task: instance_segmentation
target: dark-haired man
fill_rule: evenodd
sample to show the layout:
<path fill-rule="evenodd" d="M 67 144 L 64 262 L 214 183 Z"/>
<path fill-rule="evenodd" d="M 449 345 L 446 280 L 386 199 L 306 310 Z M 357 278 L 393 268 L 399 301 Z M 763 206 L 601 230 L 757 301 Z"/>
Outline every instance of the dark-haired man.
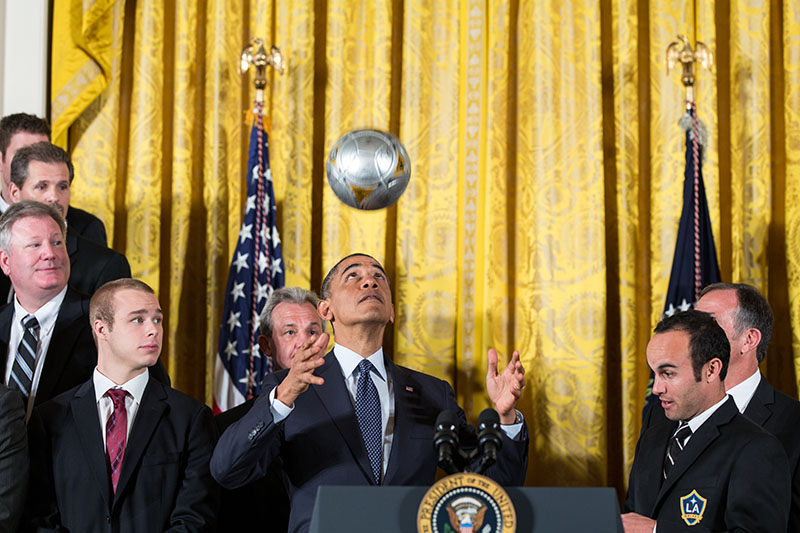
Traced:
<path fill-rule="evenodd" d="M 90 304 L 92 331 L 97 344 L 97 365 L 89 380 L 38 407 L 30 423 L 32 469 L 31 477 L 32 491 L 29 501 L 33 525 L 59 531 L 87 532 L 94 531 L 134 532 L 173 531 L 215 532 L 219 490 L 210 475 L 208 466 L 215 439 L 211 410 L 204 404 L 151 378 L 148 369 L 155 365 L 161 352 L 163 333 L 163 314 L 153 290 L 141 281 L 128 278 L 109 282 L 95 293 Z"/>
<path fill-rule="evenodd" d="M 17 150 L 38 142 L 50 142 L 51 129 L 45 120 L 36 116 L 25 113 L 17 113 L 5 116 L 0 122 L 0 169 L 2 181 L 0 188 L 0 213 L 4 212 L 10 203 L 10 167 Z M 67 225 L 82 236 L 102 246 L 107 246 L 107 238 L 105 226 L 99 218 L 75 206 L 65 212 Z"/>
<path fill-rule="evenodd" d="M 779 439 L 788 457 L 792 479 L 792 504 L 789 519 L 789 531 L 800 531 L 800 402 L 775 389 L 759 371 L 759 364 L 765 359 L 773 325 L 773 314 L 766 299 L 755 287 L 746 284 L 719 283 L 710 285 L 703 290 L 695 308 L 710 313 L 725 332 L 731 348 L 730 362 L 725 384 L 726 391 L 734 400 L 741 413 Z M 664 411 L 656 404 L 647 413 L 642 430 L 664 420 Z"/>
<path fill-rule="evenodd" d="M 67 153 L 59 147 L 46 142 L 41 142 L 18 149 L 11 164 L 10 203 L 15 203 L 24 200 L 38 201 L 56 207 L 63 217 L 69 213 L 70 186 L 73 176 L 73 166 Z M 66 245 L 71 265 L 70 286 L 81 293 L 91 296 L 100 286 L 109 281 L 122 278 L 130 277 L 131 271 L 127 260 L 122 254 L 83 237 L 68 226 Z"/>
<path fill-rule="evenodd" d="M 262 475 L 274 458 L 280 457 L 290 485 L 291 505 L 289 531 L 307 531 L 319 485 L 430 485 L 435 479 L 437 460 L 431 441 L 437 415 L 444 410 L 457 410 L 461 443 L 467 448 L 475 446 L 475 433 L 457 404 L 451 385 L 438 379 L 394 364 L 384 354 L 382 347 L 384 330 L 395 318 L 388 278 L 380 262 L 365 254 L 353 254 L 339 261 L 324 279 L 318 313 L 333 326 L 336 343 L 330 354 L 323 355 L 330 337 L 325 333 L 303 343 L 293 356 L 290 369 L 266 376 L 261 393 L 250 412 L 223 434 L 211 461 L 212 474 L 225 487 L 236 487 Z M 497 462 L 486 474 L 505 485 L 523 485 L 527 466 L 527 429 L 515 406 L 524 385 L 524 370 L 516 351 L 502 374 L 497 371 L 497 353 L 490 349 L 486 391 L 499 415 L 504 435 Z"/>
<path fill-rule="evenodd" d="M 648 429 L 640 438 L 630 475 L 628 494 L 622 518 L 626 533 L 687 530 L 769 532 L 786 531 L 790 501 L 790 479 L 786 455 L 777 439 L 740 414 L 733 399 L 726 395 L 724 385 L 730 357 L 730 345 L 723 331 L 711 315 L 691 309 L 664 319 L 657 326 L 647 348 L 647 361 L 654 373 L 653 393 L 659 397 L 667 420 Z"/>

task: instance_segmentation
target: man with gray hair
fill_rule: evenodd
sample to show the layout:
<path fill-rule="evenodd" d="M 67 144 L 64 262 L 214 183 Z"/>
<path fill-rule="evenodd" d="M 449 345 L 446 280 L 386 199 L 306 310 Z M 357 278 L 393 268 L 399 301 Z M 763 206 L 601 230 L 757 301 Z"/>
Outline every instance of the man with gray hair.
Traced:
<path fill-rule="evenodd" d="M 29 418 L 33 406 L 60 393 L 85 380 L 91 373 L 95 364 L 96 353 L 89 323 L 89 303 L 87 299 L 66 286 L 71 272 L 65 244 L 65 223 L 59 212 L 53 207 L 38 202 L 22 201 L 10 207 L 0 218 L 0 268 L 13 284 L 15 295 L 13 301 L 0 308 L 0 362 L 3 370 L 3 381 L 11 388 L 19 390 L 25 401 L 26 413 Z"/>
<path fill-rule="evenodd" d="M 73 176 L 73 168 L 68 154 L 59 147 L 46 142 L 40 142 L 21 148 L 17 151 L 11 164 L 10 203 L 14 203 L 24 200 L 38 201 L 55 207 L 63 217 L 69 213 L 70 186 Z M 83 237 L 70 227 L 66 234 L 66 246 L 71 266 L 70 286 L 82 293 L 90 296 L 106 282 L 131 276 L 131 270 L 127 260 L 122 254 Z"/>
<path fill-rule="evenodd" d="M 324 323 L 317 311 L 318 296 L 312 292 L 298 287 L 283 287 L 272 291 L 259 317 L 259 345 L 263 354 L 273 359 L 273 370 L 289 368 L 294 355 L 303 343 L 318 336 L 324 331 Z M 223 490 L 219 521 L 220 531 L 250 531 L 287 532 L 290 505 L 281 461 L 274 461 L 264 477 L 235 490 Z M 257 400 L 253 398 L 241 405 L 217 415 L 215 421 L 220 434 L 230 425 L 245 415 Z M 261 515 L 252 511 L 269 501 L 270 509 L 269 520 L 265 521 Z"/>

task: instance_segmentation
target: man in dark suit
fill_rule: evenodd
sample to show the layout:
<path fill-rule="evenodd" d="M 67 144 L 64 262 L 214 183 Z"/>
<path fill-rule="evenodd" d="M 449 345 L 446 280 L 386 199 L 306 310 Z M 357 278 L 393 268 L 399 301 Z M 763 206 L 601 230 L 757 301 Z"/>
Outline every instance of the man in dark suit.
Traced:
<path fill-rule="evenodd" d="M 51 129 L 45 120 L 30 114 L 18 113 L 4 117 L 0 122 L 0 172 L 2 172 L 2 183 L 0 187 L 0 213 L 4 212 L 11 202 L 9 189 L 10 183 L 10 165 L 18 149 L 39 142 L 50 142 Z M 107 236 L 105 226 L 99 218 L 79 208 L 73 207 L 66 212 L 66 219 L 68 226 L 84 237 L 102 246 L 107 246 Z"/>
<path fill-rule="evenodd" d="M 28 483 L 28 473 L 29 467 L 27 434 L 25 428 L 25 412 L 22 399 L 18 393 L 0 384 L 0 533 L 12 533 L 16 531 L 23 511 Z"/>
<path fill-rule="evenodd" d="M 215 519 L 218 505 L 218 490 L 207 467 L 216 440 L 211 410 L 205 405 L 149 377 L 147 370 L 157 362 L 161 349 L 163 330 L 163 315 L 152 288 L 137 280 L 123 279 L 107 283 L 91 299 L 92 330 L 97 343 L 97 365 L 90 380 L 38 407 L 30 424 L 32 494 L 28 500 L 33 523 L 36 527 L 85 532 L 216 531 Z"/>
<path fill-rule="evenodd" d="M 659 323 L 647 348 L 647 361 L 655 375 L 653 391 L 659 398 L 667 420 L 648 429 L 640 438 L 630 475 L 628 494 L 621 517 L 627 533 L 660 531 L 742 531 L 771 533 L 786 531 L 790 502 L 790 478 L 787 458 L 779 441 L 739 413 L 734 400 L 726 395 L 724 383 L 730 357 L 730 345 L 723 331 L 710 314 L 691 309 L 664 319 Z"/>
<path fill-rule="evenodd" d="M 21 148 L 16 152 L 11 167 L 10 197 L 12 204 L 24 200 L 33 200 L 57 207 L 63 216 L 69 212 L 70 186 L 73 176 L 73 167 L 68 155 L 64 150 L 47 142 L 43 142 Z M 127 259 L 121 254 L 104 246 L 99 245 L 81 236 L 68 225 L 66 242 L 71 264 L 70 286 L 76 290 L 89 296 L 107 281 L 129 277 L 131 273 Z"/>
<path fill-rule="evenodd" d="M 314 339 L 324 331 L 323 322 L 317 312 L 318 297 L 314 293 L 298 287 L 282 287 L 272 292 L 264 306 L 259 319 L 259 344 L 263 355 L 271 358 L 274 371 L 290 367 L 293 356 L 307 340 Z M 290 503 L 281 461 L 279 457 L 270 464 L 265 477 L 233 490 L 223 490 L 219 519 L 220 529 L 224 531 L 241 531 L 286 532 L 288 527 Z M 255 398 L 215 416 L 215 423 L 220 434 L 249 411 L 255 402 Z M 263 513 L 253 512 L 265 503 L 269 502 L 269 517 L 266 521 Z"/>
<path fill-rule="evenodd" d="M 307 531 L 318 486 L 323 485 L 429 485 L 434 481 L 437 461 L 432 442 L 436 417 L 443 410 L 457 411 L 461 443 L 467 448 L 475 446 L 475 433 L 458 406 L 451 385 L 441 380 L 394 364 L 382 354 L 383 331 L 394 318 L 390 287 L 382 265 L 367 255 L 357 254 L 346 257 L 334 266 L 324 280 L 318 313 L 332 324 L 337 342 L 331 352 L 324 356 L 329 337 L 326 332 L 303 343 L 295 353 L 289 369 L 268 375 L 252 409 L 223 434 L 212 458 L 211 472 L 224 487 L 235 488 L 263 475 L 274 458 L 280 457 L 290 485 L 291 502 L 290 531 Z M 497 372 L 497 352 L 490 350 L 486 389 L 502 421 L 503 444 L 496 463 L 486 474 L 503 484 L 520 485 L 524 482 L 527 464 L 527 429 L 515 405 L 524 385 L 524 371 L 516 351 L 502 374 Z"/>
<path fill-rule="evenodd" d="M 696 305 L 696 309 L 710 313 L 725 332 L 731 347 L 729 370 L 724 382 L 726 391 L 734 400 L 740 412 L 768 432 L 777 437 L 782 444 L 788 457 L 792 479 L 792 504 L 789 519 L 789 531 L 800 531 L 800 402 L 776 390 L 759 371 L 759 365 L 766 356 L 773 325 L 773 315 L 767 300 L 756 288 L 746 284 L 717 283 L 704 288 Z M 643 425 L 643 430 L 665 420 L 664 411 L 658 404 L 647 411 Z"/>
<path fill-rule="evenodd" d="M 88 301 L 81 295 L 67 288 L 70 267 L 64 242 L 65 226 L 60 214 L 52 207 L 36 202 L 21 202 L 9 208 L 0 218 L 0 268 L 11 280 L 15 289 L 15 300 L 0 309 L 0 349 L 4 383 L 21 391 L 26 402 L 26 413 L 30 414 L 34 404 L 50 398 L 85 380 L 95 366 L 96 355 L 88 320 Z M 21 352 L 19 348 L 28 333 L 34 335 L 30 348 L 33 353 Z M 24 324 L 31 316 L 37 323 L 29 328 Z"/>
<path fill-rule="evenodd" d="M 65 226 L 60 214 L 54 207 L 37 202 L 23 201 L 11 206 L 0 218 L 0 269 L 13 283 L 15 295 L 14 300 L 0 308 L 0 367 L 3 371 L 3 382 L 22 391 L 26 401 L 26 412 L 29 416 L 35 406 L 85 381 L 91 374 L 96 364 L 96 347 L 92 337 L 89 321 L 89 300 L 67 285 L 70 274 L 70 266 L 64 241 Z M 31 342 L 33 354 L 19 353 L 27 328 L 23 323 L 31 315 L 37 320 L 36 336 Z M 152 371 L 155 378 L 164 383 L 169 383 L 169 378 L 160 362 Z M 31 374 L 27 379 L 23 377 L 26 368 Z M 19 357 L 20 361 L 16 372 L 15 365 Z"/>

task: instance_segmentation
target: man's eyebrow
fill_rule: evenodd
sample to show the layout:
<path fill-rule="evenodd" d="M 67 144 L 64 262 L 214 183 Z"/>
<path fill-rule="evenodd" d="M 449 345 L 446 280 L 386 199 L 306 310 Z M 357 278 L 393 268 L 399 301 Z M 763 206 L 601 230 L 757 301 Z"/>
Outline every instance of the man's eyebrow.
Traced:
<path fill-rule="evenodd" d="M 657 367 L 658 372 L 659 371 L 669 368 L 677 368 L 677 366 L 675 364 L 671 363 L 663 363 Z"/>
<path fill-rule="evenodd" d="M 130 316 L 146 314 L 148 313 L 148 309 L 138 309 L 136 310 L 131 311 L 127 314 Z M 158 314 L 163 315 L 163 313 L 161 309 L 160 308 L 155 310 L 155 314 Z"/>
<path fill-rule="evenodd" d="M 353 268 L 364 266 L 364 264 L 359 262 L 360 263 L 353 263 L 349 265 L 342 270 L 341 275 L 342 277 L 349 270 Z M 372 263 L 367 266 L 380 270 L 385 276 L 386 274 L 384 268 L 380 264 L 376 263 Z"/>

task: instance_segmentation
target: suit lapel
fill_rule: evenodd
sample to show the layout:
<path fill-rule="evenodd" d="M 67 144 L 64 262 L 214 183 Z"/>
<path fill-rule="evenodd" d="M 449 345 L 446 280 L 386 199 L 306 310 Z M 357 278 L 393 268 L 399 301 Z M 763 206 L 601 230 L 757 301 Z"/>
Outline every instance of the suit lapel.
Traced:
<path fill-rule="evenodd" d="M 76 431 L 84 454 L 91 470 L 106 507 L 111 509 L 111 488 L 106 456 L 103 446 L 103 439 L 100 428 L 97 405 L 94 393 L 95 389 L 91 379 L 78 389 L 75 395 L 70 401 L 70 406 Z"/>
<path fill-rule="evenodd" d="M 677 427 L 675 422 L 667 420 L 653 426 L 646 431 L 638 448 L 641 458 L 637 459 L 643 466 L 637 470 L 637 488 L 645 495 L 641 498 L 643 502 L 651 502 L 651 507 L 655 508 L 663 480 L 663 465 L 669 440 Z"/>
<path fill-rule="evenodd" d="M 395 399 L 393 436 L 390 456 L 384 480 L 384 484 L 389 484 L 402 464 L 408 464 L 409 459 L 403 456 L 406 446 L 402 445 L 407 441 L 410 430 L 410 420 L 409 415 L 413 410 L 409 403 L 409 391 L 405 388 L 409 385 L 407 373 L 400 368 L 395 366 L 389 359 L 385 358 L 385 365 L 392 384 L 392 391 Z M 414 387 L 409 387 L 412 391 Z"/>
<path fill-rule="evenodd" d="M 143 454 L 151 438 L 167 408 L 167 394 L 164 385 L 153 379 L 149 379 L 126 444 L 124 457 L 114 501 L 116 505 L 137 468 Z"/>
<path fill-rule="evenodd" d="M 732 397 L 729 397 L 727 401 L 714 412 L 711 416 L 691 437 L 685 448 L 677 458 L 668 476 L 663 483 L 656 499 L 655 508 L 659 506 L 664 497 L 672 487 L 690 468 L 706 449 L 710 445 L 719 437 L 719 426 L 726 424 L 737 414 L 738 410 Z"/>
<path fill-rule="evenodd" d="M 341 368 L 332 350 L 327 354 L 324 365 L 314 373 L 326 380 L 322 386 L 311 385 L 311 389 L 316 393 L 323 407 L 340 433 L 363 472 L 365 477 L 370 483 L 374 484 L 371 467 L 358 424 L 350 395 L 346 387 Z"/>
<path fill-rule="evenodd" d="M 4 380 L 8 351 L 9 353 L 9 345 L 11 322 L 13 320 L 14 310 L 13 304 L 5 304 L 0 309 L 0 367 L 2 370 L 0 381 Z"/>
<path fill-rule="evenodd" d="M 40 403 L 40 398 L 51 398 L 54 390 L 68 362 L 69 356 L 72 352 L 71 348 L 82 328 L 76 327 L 75 321 L 87 318 L 81 312 L 81 298 L 68 289 L 57 316 L 41 375 L 36 396 L 36 405 Z"/>
<path fill-rule="evenodd" d="M 774 390 L 764 377 L 762 376 L 759 384 L 744 413 L 745 416 L 758 425 L 763 427 L 772 414 L 771 406 L 774 402 Z"/>

